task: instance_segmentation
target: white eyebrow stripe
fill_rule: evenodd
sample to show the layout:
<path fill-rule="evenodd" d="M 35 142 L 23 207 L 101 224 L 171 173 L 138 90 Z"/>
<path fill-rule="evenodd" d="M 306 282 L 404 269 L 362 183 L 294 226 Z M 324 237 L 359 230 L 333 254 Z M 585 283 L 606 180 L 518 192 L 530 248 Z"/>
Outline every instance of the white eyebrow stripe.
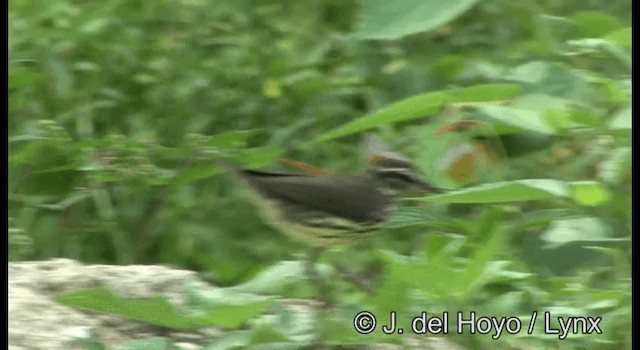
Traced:
<path fill-rule="evenodd" d="M 407 168 L 376 168 L 377 171 L 384 172 L 403 172 L 401 173 L 413 172 L 411 169 Z"/>

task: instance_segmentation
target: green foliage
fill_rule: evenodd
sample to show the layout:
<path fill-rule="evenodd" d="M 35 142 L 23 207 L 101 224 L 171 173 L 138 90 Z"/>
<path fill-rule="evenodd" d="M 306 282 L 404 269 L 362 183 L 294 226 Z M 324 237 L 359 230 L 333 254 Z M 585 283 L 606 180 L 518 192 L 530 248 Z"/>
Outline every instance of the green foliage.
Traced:
<path fill-rule="evenodd" d="M 434 30 L 470 9 L 479 0 L 432 1 L 427 2 L 418 0 L 401 0 L 391 3 L 384 1 L 372 1 L 361 1 L 362 11 L 360 27 L 355 36 L 361 39 L 380 39 L 395 40 L 407 35 L 430 30 Z"/>
<path fill-rule="evenodd" d="M 318 141 L 326 141 L 335 138 L 340 137 L 391 124 L 437 114 L 447 105 L 455 103 L 464 103 L 503 100 L 511 98 L 516 95 L 518 87 L 514 85 L 502 84 L 489 84 L 427 93 L 409 98 L 405 100 L 392 104 L 386 108 L 369 115 L 364 116 L 338 128 L 325 133 L 320 137 Z"/>
<path fill-rule="evenodd" d="M 176 350 L 180 348 L 174 345 L 167 339 L 160 337 L 150 337 L 152 338 L 141 339 L 137 339 L 126 342 L 113 348 L 120 350 L 141 350 L 145 349 L 164 350 Z M 88 350 L 102 350 L 108 348 L 106 344 L 92 339 L 82 338 L 79 342 Z"/>
<path fill-rule="evenodd" d="M 497 182 L 463 189 L 439 195 L 424 198 L 424 200 L 446 203 L 490 203 L 513 202 L 540 200 L 549 200 L 557 198 L 571 198 L 578 203 L 584 205 L 601 205 L 606 203 L 609 199 L 609 194 L 606 188 L 602 184 L 595 182 L 583 182 L 567 183 L 563 181 L 548 179 L 532 179 L 528 180 L 518 180 L 507 182 Z"/>
<path fill-rule="evenodd" d="M 59 296 L 57 299 L 62 304 L 93 311 L 109 312 L 152 324 L 178 329 L 189 329 L 193 327 L 188 319 L 180 316 L 174 309 L 169 302 L 160 297 L 155 298 L 148 300 L 131 300 L 119 297 L 103 287 L 99 287 L 93 289 L 73 292 Z"/>
<path fill-rule="evenodd" d="M 225 298 L 224 303 L 218 302 L 205 303 L 194 301 L 192 307 L 197 308 L 198 312 L 193 314 L 185 315 L 177 311 L 168 301 L 161 297 L 157 297 L 149 299 L 135 299 L 119 297 L 103 287 L 72 292 L 61 295 L 56 299 L 62 304 L 87 310 L 105 312 L 154 325 L 175 329 L 192 329 L 200 327 L 213 326 L 225 328 L 237 328 L 251 318 L 264 312 L 270 304 L 265 298 L 249 298 L 236 296 L 233 300 Z"/>
<path fill-rule="evenodd" d="M 206 344 L 211 350 L 238 347 L 298 348 L 321 342 L 330 345 L 386 343 L 407 344 L 412 334 L 356 334 L 352 317 L 365 309 L 384 319 L 391 309 L 397 312 L 407 330 L 408 316 L 476 311 L 484 316 L 517 316 L 527 328 L 532 312 L 602 317 L 603 334 L 575 335 L 564 341 L 541 332 L 540 323 L 533 334 L 504 335 L 497 341 L 488 336 L 450 333 L 442 338 L 470 348 L 630 348 L 631 130 L 631 50 L 630 1 L 553 2 L 473 1 L 359 1 L 182 1 L 34 2 L 23 0 L 9 3 L 9 252 L 11 260 L 69 257 L 88 262 L 170 264 L 199 271 L 220 289 L 210 293 L 187 287 L 188 307 L 182 311 L 161 298 L 138 300 L 123 298 L 102 289 L 72 293 L 59 299 L 66 304 L 172 328 L 191 329 L 211 324 L 227 330 Z M 444 194 L 406 201 L 377 238 L 356 249 L 333 249 L 318 266 L 330 285 L 337 304 L 333 312 L 294 312 L 283 305 L 282 298 L 315 298 L 296 253 L 305 250 L 262 222 L 234 180 L 223 173 L 216 159 L 227 156 L 248 167 L 274 167 L 278 157 L 292 158 L 342 174 L 366 169 L 357 145 L 363 132 L 374 131 L 414 161 L 431 182 L 451 190 Z M 371 280 L 377 291 L 372 297 L 341 281 L 329 260 L 342 260 Z M 122 348 L 171 348 L 170 340 L 155 338 L 125 344 Z M 109 347 L 85 339 L 87 349 Z"/>

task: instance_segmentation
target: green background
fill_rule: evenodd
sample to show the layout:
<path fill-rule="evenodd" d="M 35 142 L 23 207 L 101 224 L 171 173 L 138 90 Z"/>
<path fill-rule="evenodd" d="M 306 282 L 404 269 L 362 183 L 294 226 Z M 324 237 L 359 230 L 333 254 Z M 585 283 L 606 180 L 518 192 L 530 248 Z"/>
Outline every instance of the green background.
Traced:
<path fill-rule="evenodd" d="M 333 345 L 376 342 L 381 339 L 356 337 L 350 326 L 355 311 L 366 308 L 377 311 L 475 311 L 490 315 L 530 317 L 531 310 L 552 311 L 560 315 L 603 316 L 603 334 L 575 336 L 563 343 L 549 335 L 511 336 L 495 343 L 490 337 L 458 336 L 451 339 L 470 348 L 630 348 L 630 260 L 631 2 L 619 1 L 325 1 L 16 1 L 9 3 L 9 259 L 14 261 L 67 257 L 90 263 L 129 264 L 164 264 L 198 271 L 211 283 L 233 289 L 244 285 L 246 318 L 219 321 L 246 345 L 268 343 L 304 345 L 316 338 Z M 324 277 L 333 276 L 332 262 L 350 265 L 372 281 L 379 293 L 371 297 L 348 284 L 331 279 L 338 311 L 301 338 L 287 333 L 271 318 L 257 325 L 246 320 L 276 305 L 253 301 L 251 292 L 279 297 L 315 297 L 299 266 L 308 249 L 263 224 L 237 182 L 216 166 L 215 156 L 221 153 L 248 167 L 295 171 L 276 161 L 281 157 L 311 164 L 335 173 L 355 173 L 367 169 L 360 142 L 366 132 L 374 132 L 412 160 L 429 181 L 452 192 L 438 197 L 408 199 L 378 237 L 353 247 L 337 247 L 323 256 Z M 457 122 L 476 121 L 469 129 Z"/>

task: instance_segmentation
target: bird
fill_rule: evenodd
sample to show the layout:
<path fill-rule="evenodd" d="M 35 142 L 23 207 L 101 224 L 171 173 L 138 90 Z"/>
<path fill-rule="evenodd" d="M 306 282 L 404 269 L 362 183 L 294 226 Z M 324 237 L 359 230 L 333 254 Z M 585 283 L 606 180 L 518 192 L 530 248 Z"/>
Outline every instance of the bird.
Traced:
<path fill-rule="evenodd" d="M 442 190 L 423 180 L 416 168 L 409 160 L 400 154 L 392 151 L 389 146 L 374 135 L 367 135 L 363 145 L 369 161 L 369 166 L 366 171 L 353 175 L 336 175 L 330 174 L 314 175 L 302 173 L 274 172 L 242 168 L 225 160 L 222 165 L 246 186 L 251 194 L 264 221 L 286 235 L 313 247 L 305 270 L 317 281 L 317 274 L 313 268 L 322 251 L 331 246 L 341 244 L 351 244 L 375 235 L 391 216 L 401 198 L 408 195 L 433 194 L 442 193 Z"/>

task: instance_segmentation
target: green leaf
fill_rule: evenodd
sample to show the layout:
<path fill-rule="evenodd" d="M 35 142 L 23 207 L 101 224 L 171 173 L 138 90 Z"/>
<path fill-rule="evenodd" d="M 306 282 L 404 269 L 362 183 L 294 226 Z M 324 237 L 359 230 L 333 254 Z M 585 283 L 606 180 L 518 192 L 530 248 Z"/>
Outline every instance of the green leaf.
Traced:
<path fill-rule="evenodd" d="M 252 300 L 250 301 L 244 301 L 238 304 L 234 303 L 218 304 L 211 306 L 209 311 L 192 315 L 191 317 L 199 322 L 199 324 L 219 327 L 229 329 L 236 329 L 255 317 L 263 313 L 271 306 L 272 302 L 271 300 Z"/>
<path fill-rule="evenodd" d="M 513 69 L 507 77 L 508 81 L 513 81 L 525 83 L 528 91 L 532 94 L 539 94 L 548 96 L 552 96 L 557 99 L 565 99 L 573 104 L 580 102 L 588 106 L 598 96 L 589 82 L 586 81 L 584 74 L 565 64 L 556 63 L 552 63 L 544 61 L 535 61 L 524 64 Z M 543 105 L 529 106 L 525 109 L 539 110 L 549 106 Z M 562 46 L 568 46 L 564 41 Z M 553 107 L 557 107 L 556 102 Z M 515 105 L 512 107 L 519 107 Z"/>
<path fill-rule="evenodd" d="M 620 29 L 609 33 L 602 38 L 606 40 L 613 44 L 623 48 L 628 49 L 631 47 L 631 27 Z"/>
<path fill-rule="evenodd" d="M 515 131 L 531 131 L 546 134 L 554 134 L 555 130 L 546 122 L 539 111 L 525 109 L 521 109 L 505 106 L 496 106 L 488 105 L 486 106 L 478 106 L 476 111 L 484 117 L 491 119 L 493 127 L 499 130 L 503 129 L 503 125 L 506 125 Z"/>
<path fill-rule="evenodd" d="M 465 61 L 462 55 L 448 55 L 439 59 L 431 65 L 430 69 L 432 74 L 440 79 L 445 80 L 452 80 L 463 72 L 465 67 Z"/>
<path fill-rule="evenodd" d="M 252 334 L 251 338 L 250 343 L 254 345 L 259 344 L 264 344 L 277 345 L 281 346 L 291 342 L 285 334 L 282 333 L 287 331 L 279 327 L 279 326 L 275 320 L 271 319 L 270 322 L 263 322 L 257 325 L 253 325 L 252 330 Z"/>
<path fill-rule="evenodd" d="M 422 198 L 419 200 L 427 200 L 431 202 L 452 203 L 489 203 L 512 202 L 538 200 L 547 200 L 562 197 L 566 198 L 570 196 L 570 189 L 567 183 L 559 180 L 547 179 L 530 179 L 528 180 L 520 180 L 487 184 L 455 191 L 449 193 Z"/>
<path fill-rule="evenodd" d="M 108 349 L 106 345 L 102 342 L 101 341 L 89 338 L 77 338 L 77 342 L 82 345 L 82 347 L 86 350 L 106 350 Z"/>
<path fill-rule="evenodd" d="M 431 247 L 432 239 L 427 242 L 426 248 L 429 253 L 424 255 L 419 259 L 409 259 L 393 253 L 387 253 L 385 259 L 389 265 L 389 285 L 385 287 L 395 290 L 395 292 L 390 290 L 385 297 L 391 297 L 393 293 L 406 293 L 402 288 L 397 289 L 403 284 L 427 293 L 430 297 L 438 299 L 453 296 L 461 298 L 467 298 L 476 290 L 493 278 L 499 276 L 495 269 L 499 267 L 494 266 L 490 274 L 485 271 L 496 254 L 500 252 L 503 237 L 499 230 L 495 230 L 487 241 L 482 243 L 469 259 L 465 261 L 464 268 L 455 268 L 452 262 L 454 258 L 453 254 L 457 251 L 456 246 L 458 242 L 449 240 L 449 244 L 443 246 L 440 239 L 435 240 L 436 247 Z M 395 300 L 396 295 L 390 300 Z"/>
<path fill-rule="evenodd" d="M 620 21 L 617 18 L 605 13 L 596 11 L 580 11 L 568 17 L 576 23 L 581 30 L 583 37 L 599 37 L 609 32 L 617 29 L 621 27 Z"/>
<path fill-rule="evenodd" d="M 541 238 L 547 243 L 549 248 L 555 248 L 573 242 L 593 242 L 612 241 L 611 236 L 611 229 L 601 219 L 593 217 L 584 217 L 582 218 L 555 221 L 551 225 L 543 234 Z"/>
<path fill-rule="evenodd" d="M 528 180 L 518 180 L 507 182 L 499 182 L 467 188 L 444 194 L 415 199 L 446 203 L 489 203 L 514 202 L 536 200 L 548 200 L 556 198 L 571 198 L 579 204 L 584 205 L 599 205 L 608 202 L 611 196 L 609 192 L 602 184 L 593 181 L 577 182 L 568 183 L 560 180 L 546 179 L 532 179 Z"/>
<path fill-rule="evenodd" d="M 492 274 L 488 274 L 486 270 L 490 263 L 496 255 L 500 253 L 503 237 L 502 231 L 499 229 L 493 232 L 488 240 L 482 243 L 471 258 L 465 264 L 466 268 L 456 276 L 457 283 L 455 283 L 460 294 L 466 297 L 486 283 L 493 277 L 496 271 L 492 271 Z M 497 267 L 493 266 L 494 270 Z"/>
<path fill-rule="evenodd" d="M 237 328 L 256 316 L 267 310 L 271 304 L 271 300 L 264 297 L 241 295 L 234 293 L 229 293 L 225 295 L 220 294 L 220 298 L 207 300 L 199 305 L 198 312 L 188 315 L 179 311 L 164 298 L 160 297 L 144 298 L 123 298 L 102 287 L 98 287 L 64 294 L 58 297 L 58 302 L 68 306 L 93 311 L 103 312 L 146 323 L 169 328 L 186 330 L 209 326 L 213 326 L 225 328 Z"/>
<path fill-rule="evenodd" d="M 601 168 L 600 177 L 603 181 L 611 183 L 619 183 L 623 181 L 627 172 L 631 169 L 631 147 L 622 147 L 616 149 L 611 156 L 602 163 Z"/>
<path fill-rule="evenodd" d="M 520 82 L 524 83 L 533 84 L 537 84 L 541 82 L 546 78 L 549 64 L 545 62 L 536 61 L 532 62 L 529 62 L 518 66 L 512 69 L 506 79 L 510 81 Z"/>
<path fill-rule="evenodd" d="M 260 273 L 253 279 L 243 284 L 233 287 L 234 289 L 251 293 L 257 293 L 272 292 L 279 289 L 283 286 L 285 286 L 293 280 L 305 279 L 305 263 L 302 261 L 282 261 L 272 266 L 271 266 Z"/>
<path fill-rule="evenodd" d="M 226 332 L 219 336 L 214 337 L 211 343 L 204 347 L 205 350 L 225 350 L 230 349 L 245 348 L 249 344 L 251 335 L 251 331 L 242 330 L 240 331 Z"/>
<path fill-rule="evenodd" d="M 407 287 L 412 286 L 412 282 L 406 276 L 407 264 L 413 263 L 405 257 L 390 251 L 384 251 L 381 256 L 386 262 L 389 269 L 386 277 L 376 294 L 371 300 L 369 304 L 374 308 L 371 310 L 375 314 L 386 314 L 397 309 L 400 305 L 405 305 L 408 301 L 408 292 Z"/>
<path fill-rule="evenodd" d="M 262 129 L 249 129 L 247 130 L 234 130 L 220 133 L 212 136 L 209 143 L 212 147 L 213 146 L 220 148 L 241 148 L 245 146 L 247 142 L 247 140 Z"/>
<path fill-rule="evenodd" d="M 444 256 L 446 261 L 446 256 L 456 253 L 464 242 L 464 239 L 460 237 L 451 235 L 433 235 L 429 237 L 423 253 L 426 259 L 439 259 Z"/>
<path fill-rule="evenodd" d="M 101 18 L 96 18 L 92 19 L 83 25 L 79 29 L 81 33 L 88 34 L 95 34 L 99 32 L 103 31 L 109 26 L 110 18 L 105 18 L 99 17 Z"/>
<path fill-rule="evenodd" d="M 515 310 L 519 310 L 522 306 L 525 292 L 521 291 L 514 291 L 494 296 L 489 300 L 487 304 L 483 309 L 490 310 L 492 314 L 497 315 L 509 315 Z"/>
<path fill-rule="evenodd" d="M 169 340 L 161 337 L 150 337 L 152 338 L 140 339 L 136 339 L 128 341 L 115 347 L 115 349 L 120 350 L 146 350 L 150 349 L 157 350 L 162 350 L 177 349 L 177 347 L 174 347 Z"/>
<path fill-rule="evenodd" d="M 459 16 L 476 4 L 479 0 L 452 0 L 448 1 L 398 0 L 394 1 L 374 0 L 361 1 L 362 12 L 358 26 L 358 30 L 355 35 L 360 39 L 394 40 L 406 35 L 435 29 Z"/>
<path fill-rule="evenodd" d="M 382 343 L 397 343 L 397 338 L 386 334 L 380 331 L 381 324 L 382 320 L 378 321 L 375 331 L 369 334 L 363 335 L 354 330 L 353 319 L 348 319 L 344 317 L 340 317 L 334 313 L 331 313 L 321 320 L 319 327 L 320 338 L 332 344 L 349 345 L 360 345 Z M 375 315 L 382 315 L 382 313 L 371 312 Z M 358 313 L 354 312 L 354 317 Z M 396 309 L 398 304 L 400 303 L 396 303 Z M 387 311 L 387 318 L 389 314 Z"/>
<path fill-rule="evenodd" d="M 572 54 L 588 54 L 601 51 L 609 54 L 616 59 L 627 68 L 631 69 L 631 56 L 628 51 L 604 39 L 592 38 L 586 38 L 588 39 L 572 40 L 566 43 L 571 47 L 578 51 L 569 53 Z"/>
<path fill-rule="evenodd" d="M 342 126 L 322 134 L 316 141 L 324 141 L 353 134 L 381 126 L 414 119 L 428 117 L 440 112 L 446 104 L 455 103 L 497 101 L 511 99 L 519 93 L 519 86 L 510 84 L 487 84 L 462 88 L 437 91 L 414 96 L 407 99 L 396 102 L 381 110 L 354 120 Z"/>
<path fill-rule="evenodd" d="M 609 191 L 601 184 L 597 182 L 591 181 L 585 181 L 583 182 L 575 182 L 571 183 L 571 187 L 573 192 L 573 197 L 576 203 L 583 205 L 590 206 L 600 205 L 606 203 L 611 199 L 611 195 Z"/>
<path fill-rule="evenodd" d="M 86 310 L 93 311 L 104 312 L 155 325 L 176 329 L 192 329 L 195 325 L 190 319 L 182 315 L 165 299 L 160 297 L 156 297 L 144 299 L 138 298 L 125 298 L 116 295 L 104 287 L 95 288 L 71 292 L 58 296 L 57 301 L 65 305 Z"/>
<path fill-rule="evenodd" d="M 36 135 L 19 135 L 10 137 L 9 138 L 8 142 L 11 143 L 17 142 L 32 141 L 41 141 L 46 140 L 49 138 Z"/>
<path fill-rule="evenodd" d="M 411 259 L 391 253 L 387 253 L 385 259 L 388 265 L 388 280 L 381 289 L 376 305 L 376 312 L 386 314 L 396 308 L 398 304 L 402 305 L 407 303 L 408 297 L 406 287 L 409 287 L 421 290 L 434 299 L 440 299 L 454 294 L 457 296 L 462 287 L 459 279 L 461 272 L 454 269 L 447 260 L 452 255 L 443 253 L 418 260 L 416 259 Z M 402 303 L 398 302 L 394 305 L 394 301 L 403 301 Z"/>
<path fill-rule="evenodd" d="M 203 179 L 209 178 L 217 175 L 222 172 L 219 166 L 212 162 L 209 164 L 199 164 L 191 166 L 184 170 L 178 172 L 176 176 L 175 174 L 171 183 L 174 186 L 181 186 L 189 184 L 198 180 Z"/>
<path fill-rule="evenodd" d="M 550 50 L 554 51 L 558 53 L 562 53 L 564 48 L 565 42 L 569 40 L 579 38 L 580 27 L 573 21 L 563 17 L 547 15 L 536 15 L 535 20 L 538 33 Z"/>
<path fill-rule="evenodd" d="M 384 228 L 399 228 L 413 226 L 425 226 L 442 223 L 448 221 L 449 218 L 443 215 L 425 209 L 417 208 L 401 208 L 393 214 L 389 221 L 385 223 Z"/>
<path fill-rule="evenodd" d="M 566 108 L 548 108 L 543 111 L 541 115 L 542 119 L 552 128 L 556 131 L 559 132 L 566 129 L 570 129 L 585 126 L 576 122 L 576 118 L 570 109 Z"/>
<path fill-rule="evenodd" d="M 525 213 L 524 213 L 518 221 L 515 231 L 523 231 L 527 229 L 546 227 L 550 223 L 557 220 L 576 218 L 579 214 L 575 211 L 567 209 L 544 209 Z"/>
<path fill-rule="evenodd" d="M 72 192 L 69 196 L 57 203 L 53 204 L 39 204 L 38 206 L 46 209 L 62 211 L 67 209 L 67 208 L 88 198 L 93 197 L 89 191 L 81 191 L 79 192 Z"/>
<path fill-rule="evenodd" d="M 30 67 L 20 66 L 16 64 L 12 64 L 9 71 L 9 80 L 8 82 L 10 90 L 15 90 L 28 87 L 33 86 L 38 84 L 45 79 L 46 75 L 39 71 L 34 67 Z"/>
<path fill-rule="evenodd" d="M 245 166 L 251 168 L 261 168 L 271 164 L 283 154 L 283 150 L 281 148 L 267 147 L 257 147 L 244 150 L 239 157 L 239 161 Z"/>
<path fill-rule="evenodd" d="M 519 85 L 511 84 L 498 83 L 494 84 L 485 84 L 470 86 L 462 88 L 452 89 L 448 91 L 449 99 L 448 103 L 462 103 L 485 102 L 503 101 L 512 99 L 518 95 L 521 89 Z"/>
<path fill-rule="evenodd" d="M 190 318 L 197 320 L 199 325 L 207 325 L 230 329 L 236 329 L 259 315 L 264 313 L 273 303 L 269 297 L 248 293 L 241 291 L 236 287 L 224 288 L 219 288 L 212 290 L 203 290 L 196 287 L 192 284 L 186 284 L 185 289 L 187 297 L 187 302 L 189 306 L 198 311 L 189 315 Z"/>
<path fill-rule="evenodd" d="M 572 103 L 569 99 L 563 98 L 542 93 L 532 93 L 519 96 L 515 99 L 513 101 L 509 106 L 520 109 L 533 110 L 537 111 L 538 110 L 553 108 L 556 109 L 562 109 L 570 107 Z"/>
<path fill-rule="evenodd" d="M 345 136 L 381 126 L 414 119 L 428 117 L 436 114 L 441 110 L 448 100 L 448 95 L 446 90 L 444 91 L 432 92 L 419 95 L 394 103 L 381 110 L 357 119 L 333 130 L 328 131 L 319 137 L 317 141 L 325 141 L 336 138 Z"/>
<path fill-rule="evenodd" d="M 485 272 L 489 278 L 488 279 L 494 282 L 499 281 L 505 282 L 507 281 L 520 280 L 534 275 L 530 273 L 508 270 L 505 268 L 512 263 L 511 261 L 503 260 L 494 261 L 488 262 L 486 267 Z"/>
<path fill-rule="evenodd" d="M 313 341 L 315 338 L 317 323 L 315 318 L 309 317 L 308 313 L 293 309 L 290 308 L 281 304 L 275 304 L 276 314 L 274 315 L 266 315 L 262 318 L 277 317 L 277 322 L 271 322 L 276 324 L 284 335 L 286 335 L 287 339 L 300 343 L 305 343 Z"/>
<path fill-rule="evenodd" d="M 626 107 L 617 112 L 613 117 L 610 122 L 609 127 L 613 129 L 632 129 L 631 116 L 631 107 Z"/>

